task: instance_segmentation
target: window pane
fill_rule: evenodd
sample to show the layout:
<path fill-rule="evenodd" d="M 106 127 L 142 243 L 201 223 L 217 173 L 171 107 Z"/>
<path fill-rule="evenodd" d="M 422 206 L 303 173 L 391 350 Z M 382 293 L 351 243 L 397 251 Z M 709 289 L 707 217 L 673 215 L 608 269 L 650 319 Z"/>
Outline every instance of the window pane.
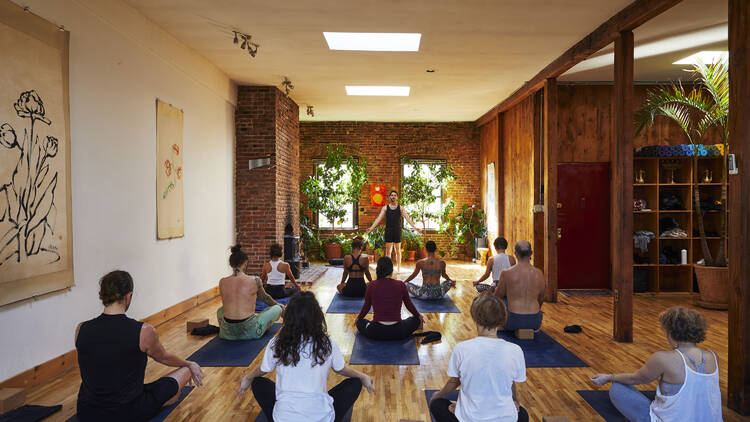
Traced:
<path fill-rule="evenodd" d="M 354 214 L 355 204 L 349 203 L 351 204 L 345 204 L 341 207 L 346 210 L 346 215 L 341 219 L 336 222 L 335 229 L 354 229 Z M 330 220 L 327 219 L 324 215 L 319 213 L 318 216 L 318 224 L 320 228 L 325 229 L 332 229 L 334 228 Z M 350 175 L 347 173 L 345 173 L 342 179 L 348 181 Z M 317 164 L 318 168 L 322 167 L 322 164 Z"/>
<path fill-rule="evenodd" d="M 423 176 L 430 180 L 435 179 L 428 164 L 417 164 L 418 170 L 414 168 L 414 166 L 410 164 L 403 164 L 403 174 L 405 178 L 412 175 L 414 171 L 420 171 Z M 442 206 L 442 193 L 440 187 L 436 187 L 432 192 L 436 199 L 436 200 L 427 206 L 427 213 L 435 215 L 439 214 Z M 425 218 L 426 228 L 435 230 L 439 228 L 439 221 L 435 218 Z M 419 227 L 422 227 L 422 222 L 414 220 L 415 224 Z M 405 206 L 406 211 L 410 211 L 415 207 L 411 206 Z M 442 167 L 442 165 L 437 165 L 438 167 Z"/>

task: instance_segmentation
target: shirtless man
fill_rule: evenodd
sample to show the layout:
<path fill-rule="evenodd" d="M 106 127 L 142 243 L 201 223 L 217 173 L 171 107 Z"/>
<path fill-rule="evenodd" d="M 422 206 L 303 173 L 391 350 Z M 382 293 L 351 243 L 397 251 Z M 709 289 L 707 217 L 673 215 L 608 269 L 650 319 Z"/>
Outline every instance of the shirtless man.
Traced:
<path fill-rule="evenodd" d="M 530 243 L 522 240 L 515 244 L 515 253 L 518 263 L 514 266 L 501 272 L 498 284 L 494 294 L 498 299 L 502 299 L 507 293 L 508 317 L 503 330 L 512 331 L 522 329 L 529 329 L 538 330 L 542 322 L 541 306 L 543 302 L 546 284 L 543 272 L 529 263 L 533 252 Z"/>
<path fill-rule="evenodd" d="M 492 256 L 487 260 L 486 271 L 478 280 L 473 283 L 479 293 L 481 293 L 486 290 L 494 291 L 497 285 L 502 271 L 516 264 L 515 258 L 506 254 L 505 252 L 507 248 L 508 244 L 507 240 L 503 237 L 497 237 L 493 243 L 497 254 Z M 490 276 L 492 274 L 492 284 L 482 284 L 482 282 Z"/>
<path fill-rule="evenodd" d="M 369 269 L 369 260 L 367 256 L 363 256 L 361 252 L 365 241 L 359 236 L 352 240 L 351 249 L 351 254 L 344 257 L 343 265 L 344 269 L 341 282 L 337 287 L 338 292 L 344 296 L 351 297 L 364 297 L 366 292 L 365 276 L 368 282 L 372 281 L 371 275 Z"/>
<path fill-rule="evenodd" d="M 455 286 L 455 282 L 446 274 L 446 263 L 435 255 L 437 247 L 434 241 L 428 241 L 425 245 L 428 257 L 417 261 L 414 272 L 404 281 L 410 294 L 415 297 L 420 299 L 437 300 L 442 299 L 449 289 Z M 421 271 L 423 279 L 422 286 L 409 282 L 416 277 Z M 442 283 L 440 283 L 441 276 L 446 280 Z"/>
<path fill-rule="evenodd" d="M 217 316 L 220 328 L 219 337 L 228 340 L 239 340 L 254 339 L 262 337 L 272 324 L 279 319 L 282 312 L 282 306 L 275 301 L 263 288 L 260 278 L 255 276 L 250 276 L 244 273 L 248 259 L 247 254 L 242 251 L 240 245 L 233 247 L 229 262 L 233 269 L 233 274 L 220 280 L 219 285 L 223 306 L 218 309 Z M 255 314 L 256 298 L 270 306 L 259 314 Z"/>
<path fill-rule="evenodd" d="M 398 193 L 394 190 L 389 193 L 390 203 L 382 208 L 380 213 L 372 225 L 365 233 L 368 234 L 385 218 L 385 256 L 390 258 L 392 252 L 395 246 L 395 250 L 397 269 L 397 273 L 400 273 L 401 265 L 401 253 L 402 217 L 413 227 L 415 231 L 421 235 L 423 233 L 417 227 L 402 207 L 398 203 Z"/>

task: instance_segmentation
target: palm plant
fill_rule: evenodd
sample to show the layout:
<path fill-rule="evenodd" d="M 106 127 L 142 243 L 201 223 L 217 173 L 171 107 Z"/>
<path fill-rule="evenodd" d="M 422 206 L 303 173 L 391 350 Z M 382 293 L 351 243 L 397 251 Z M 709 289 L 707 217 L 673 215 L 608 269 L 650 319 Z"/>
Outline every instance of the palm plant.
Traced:
<path fill-rule="evenodd" d="M 706 238 L 702 212 L 698 217 L 698 226 L 702 250 L 706 266 L 724 267 L 727 265 L 725 256 L 727 181 L 727 164 L 729 129 L 728 125 L 729 103 L 729 83 L 728 60 L 725 58 L 708 65 L 697 61 L 691 70 L 697 82 L 689 92 L 678 82 L 648 92 L 646 102 L 635 115 L 636 125 L 635 135 L 638 136 L 644 128 L 653 126 L 655 117 L 660 116 L 668 118 L 678 123 L 686 135 L 693 149 L 694 185 L 694 199 L 696 209 L 700 210 L 700 198 L 697 165 L 698 160 L 697 146 L 711 128 L 717 128 L 722 140 L 724 154 L 722 161 L 721 200 L 721 222 L 719 248 L 716 255 L 711 255 Z"/>

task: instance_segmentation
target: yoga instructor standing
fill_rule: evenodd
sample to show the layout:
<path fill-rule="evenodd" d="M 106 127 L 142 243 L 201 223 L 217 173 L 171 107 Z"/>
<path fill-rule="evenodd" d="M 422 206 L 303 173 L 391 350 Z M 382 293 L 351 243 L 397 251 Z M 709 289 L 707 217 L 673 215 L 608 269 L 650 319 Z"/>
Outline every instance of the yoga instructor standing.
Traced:
<path fill-rule="evenodd" d="M 390 258 L 392 251 L 395 245 L 397 273 L 401 272 L 401 250 L 400 246 L 401 242 L 402 226 L 401 218 L 403 218 L 421 235 L 422 233 L 414 223 L 398 202 L 398 193 L 393 189 L 389 195 L 390 203 L 382 208 L 380 213 L 372 225 L 365 233 L 368 234 L 385 218 L 385 256 Z"/>

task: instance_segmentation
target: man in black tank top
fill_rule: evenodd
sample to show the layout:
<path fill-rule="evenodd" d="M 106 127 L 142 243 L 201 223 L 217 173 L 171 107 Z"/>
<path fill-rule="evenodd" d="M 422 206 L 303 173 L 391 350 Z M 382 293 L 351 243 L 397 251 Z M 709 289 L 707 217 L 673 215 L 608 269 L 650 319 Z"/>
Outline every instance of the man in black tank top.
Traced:
<path fill-rule="evenodd" d="M 338 292 L 343 295 L 349 297 L 365 297 L 366 289 L 365 276 L 368 282 L 372 280 L 369 268 L 369 261 L 368 257 L 361 254 L 363 248 L 364 242 L 361 237 L 356 237 L 351 244 L 352 253 L 344 258 L 344 270 L 341 282 L 337 287 Z"/>
<path fill-rule="evenodd" d="M 402 207 L 398 203 L 398 193 L 394 190 L 389 193 L 390 203 L 382 208 L 380 213 L 372 225 L 365 233 L 368 234 L 385 218 L 385 256 L 390 258 L 395 247 L 395 259 L 397 266 L 397 273 L 400 273 L 401 259 L 401 250 L 402 218 L 406 220 L 413 228 L 416 232 L 422 235 L 422 231 L 417 227 Z"/>
<path fill-rule="evenodd" d="M 77 418 L 80 422 L 97 421 L 147 421 L 157 414 L 162 407 L 175 403 L 183 386 L 187 385 L 192 379 L 199 386 L 204 375 L 197 363 L 187 361 L 167 352 L 159 341 L 157 333 L 151 325 L 129 318 L 125 314 L 132 300 L 133 281 L 126 271 L 114 271 L 101 278 L 100 298 L 105 306 L 103 313 L 94 319 L 79 324 L 76 330 L 75 342 L 82 382 L 80 387 L 77 404 Z M 161 364 L 181 368 L 149 384 L 143 384 L 148 355 Z"/>

